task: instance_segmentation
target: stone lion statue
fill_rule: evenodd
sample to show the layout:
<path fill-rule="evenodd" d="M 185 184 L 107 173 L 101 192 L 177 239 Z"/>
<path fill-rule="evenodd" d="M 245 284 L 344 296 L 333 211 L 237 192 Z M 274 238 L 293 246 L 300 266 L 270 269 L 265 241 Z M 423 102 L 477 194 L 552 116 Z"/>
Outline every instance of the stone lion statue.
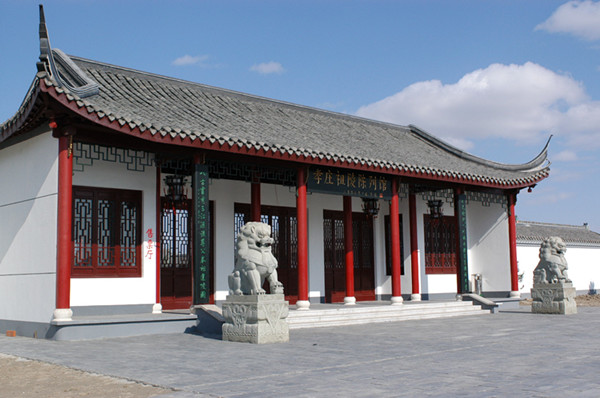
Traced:
<path fill-rule="evenodd" d="M 236 243 L 235 263 L 234 270 L 228 277 L 230 295 L 257 295 L 266 293 L 262 286 L 266 279 L 269 284 L 271 294 L 283 293 L 283 285 L 278 281 L 277 270 L 278 263 L 272 252 L 271 248 L 274 242 L 271 236 L 271 228 L 268 224 L 257 222 L 248 222 L 239 231 Z"/>
<path fill-rule="evenodd" d="M 548 237 L 541 243 L 539 255 L 540 260 L 534 271 L 534 284 L 539 283 L 548 283 L 571 282 L 568 278 L 567 270 L 568 268 L 567 262 L 564 255 L 566 251 L 566 245 L 561 237 Z"/>

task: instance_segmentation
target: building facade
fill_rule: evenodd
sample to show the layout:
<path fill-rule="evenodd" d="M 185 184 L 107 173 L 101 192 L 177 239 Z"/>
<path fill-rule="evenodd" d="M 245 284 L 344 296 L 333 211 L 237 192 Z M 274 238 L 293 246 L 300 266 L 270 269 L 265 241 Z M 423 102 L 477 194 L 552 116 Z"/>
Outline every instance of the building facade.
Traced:
<path fill-rule="evenodd" d="M 227 276 L 232 271 L 235 236 L 241 225 L 252 220 L 270 223 L 275 240 L 274 251 L 287 298 L 299 309 L 309 309 L 311 302 L 342 302 L 351 305 L 358 301 L 387 300 L 396 305 L 404 301 L 451 298 L 472 291 L 472 274 L 484 274 L 483 291 L 489 296 L 519 295 L 514 207 L 519 190 L 533 187 L 548 176 L 547 146 L 530 162 L 519 165 L 500 164 L 464 153 L 414 126 L 399 126 L 292 104 L 170 78 L 67 55 L 50 47 L 42 18 L 40 61 L 37 74 L 20 108 L 13 117 L 0 126 L 0 181 L 14 188 L 0 191 L 0 326 L 26 323 L 33 326 L 69 320 L 86 310 L 155 312 L 205 303 L 220 303 L 228 293 Z"/>

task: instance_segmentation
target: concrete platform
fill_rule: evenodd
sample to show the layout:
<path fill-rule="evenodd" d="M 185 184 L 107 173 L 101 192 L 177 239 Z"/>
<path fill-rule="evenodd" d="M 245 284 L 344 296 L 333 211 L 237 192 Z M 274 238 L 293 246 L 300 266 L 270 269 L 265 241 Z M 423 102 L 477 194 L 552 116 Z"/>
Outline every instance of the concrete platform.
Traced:
<path fill-rule="evenodd" d="M 45 338 L 53 340 L 75 340 L 133 336 L 140 335 L 175 333 L 183 333 L 193 331 L 197 324 L 197 316 L 189 313 L 175 311 L 171 312 L 166 311 L 160 314 L 129 314 L 82 316 L 75 316 L 69 321 L 51 321 L 50 326 Z"/>
<path fill-rule="evenodd" d="M 377 302 L 361 302 L 351 306 L 347 306 L 340 304 L 311 305 L 311 309 L 304 311 L 290 310 L 288 321 L 291 329 L 325 327 L 402 321 L 423 319 L 442 318 L 457 316 L 490 315 L 490 310 L 484 310 L 479 306 L 469 301 L 433 301 L 407 302 L 401 305 L 391 305 L 387 302 L 375 301 Z"/>
<path fill-rule="evenodd" d="M 580 307 L 578 314 L 561 317 L 554 315 L 532 314 L 530 305 L 516 310 L 501 310 L 493 316 L 467 316 L 409 321 L 291 330 L 289 343 L 263 346 L 225 342 L 217 338 L 185 333 L 141 336 L 84 341 L 53 341 L 0 335 L 0 353 L 44 361 L 90 372 L 143 382 L 172 389 L 171 398 L 202 397 L 240 398 L 245 397 L 414 397 L 597 397 L 600 390 L 599 368 L 600 348 L 596 331 L 600 329 L 600 308 Z M 40 381 L 32 378 L 32 384 Z"/>

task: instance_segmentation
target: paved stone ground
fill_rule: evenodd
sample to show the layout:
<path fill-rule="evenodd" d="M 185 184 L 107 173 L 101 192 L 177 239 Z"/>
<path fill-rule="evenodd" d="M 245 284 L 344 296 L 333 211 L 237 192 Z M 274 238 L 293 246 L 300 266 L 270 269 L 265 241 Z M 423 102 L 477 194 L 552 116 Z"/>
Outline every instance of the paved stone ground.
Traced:
<path fill-rule="evenodd" d="M 171 390 L 164 397 L 326 397 L 423 396 L 446 397 L 598 397 L 600 389 L 600 307 L 579 307 L 579 314 L 567 316 L 531 314 L 528 305 L 517 309 L 489 315 L 291 331 L 289 343 L 262 346 L 227 342 L 190 334 L 162 335 L 69 342 L 0 336 L 0 353 L 57 364 L 90 372 L 143 382 Z"/>

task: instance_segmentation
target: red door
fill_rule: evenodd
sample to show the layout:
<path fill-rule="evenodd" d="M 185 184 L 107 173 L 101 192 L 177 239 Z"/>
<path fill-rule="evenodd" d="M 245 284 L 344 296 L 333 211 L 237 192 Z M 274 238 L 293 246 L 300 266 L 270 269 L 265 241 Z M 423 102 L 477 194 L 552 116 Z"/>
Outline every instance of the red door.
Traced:
<path fill-rule="evenodd" d="M 192 233 L 194 220 L 191 199 L 174 205 L 165 198 L 161 198 L 160 258 L 161 276 L 161 303 L 164 309 L 189 309 L 193 302 L 193 260 Z M 214 228 L 213 215 L 213 202 L 211 202 L 209 208 L 210 225 L 209 229 L 210 265 L 210 276 L 214 276 L 214 245 L 213 234 Z M 214 286 L 211 281 L 211 291 L 210 302 L 214 303 Z"/>
<path fill-rule="evenodd" d="M 161 237 L 160 241 L 161 273 L 161 303 L 164 309 L 174 309 L 189 308 L 192 304 L 192 258 L 191 235 L 192 218 L 190 201 L 185 201 L 174 206 L 163 198 L 161 202 Z"/>
<path fill-rule="evenodd" d="M 323 225 L 324 231 L 325 295 L 325 301 L 329 303 L 343 302 L 345 295 L 345 260 L 343 212 L 337 211 L 324 210 L 324 218 Z M 375 300 L 374 279 L 373 221 L 363 213 L 353 213 L 353 237 L 355 296 L 358 301 L 364 301 Z"/>

